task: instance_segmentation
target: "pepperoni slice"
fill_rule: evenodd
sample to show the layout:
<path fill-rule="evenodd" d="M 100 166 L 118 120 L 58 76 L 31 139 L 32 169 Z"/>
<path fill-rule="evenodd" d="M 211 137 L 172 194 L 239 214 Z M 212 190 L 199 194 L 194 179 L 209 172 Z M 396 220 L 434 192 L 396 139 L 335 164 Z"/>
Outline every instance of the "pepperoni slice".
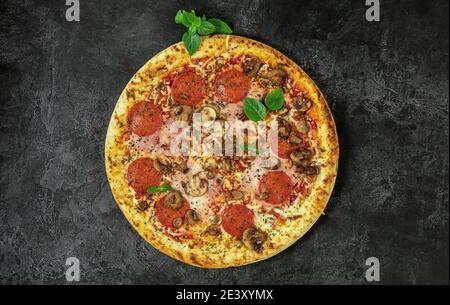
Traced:
<path fill-rule="evenodd" d="M 129 110 L 128 115 L 128 122 L 130 130 L 135 134 L 139 136 L 147 136 L 152 134 L 160 128 L 162 124 L 162 117 L 160 109 L 151 101 L 144 101 L 136 104 Z"/>
<path fill-rule="evenodd" d="M 235 69 L 231 69 L 223 72 L 218 75 L 215 81 L 215 88 L 216 96 L 221 100 L 230 103 L 237 103 L 243 100 L 246 96 L 250 88 L 250 79 L 247 75 L 242 72 Z"/>
<path fill-rule="evenodd" d="M 207 94 L 207 85 L 205 81 L 201 76 L 196 73 L 192 71 L 184 71 L 176 76 L 173 82 L 171 87 L 172 95 L 173 100 L 177 103 L 188 106 L 193 106 L 197 105 L 202 102 Z"/>
<path fill-rule="evenodd" d="M 160 184 L 161 180 L 160 176 L 153 165 L 153 161 L 149 158 L 141 158 L 136 160 L 129 164 L 127 174 L 127 179 L 128 183 L 136 192 L 138 196 L 144 195 L 150 186 L 156 186 Z"/>
<path fill-rule="evenodd" d="M 171 228 L 175 228 L 173 225 L 174 220 L 177 218 L 181 218 L 182 222 L 184 222 L 184 217 L 186 213 L 190 208 L 189 204 L 185 199 L 183 202 L 183 206 L 177 210 L 174 210 L 165 206 L 164 203 L 165 196 L 156 202 L 155 207 L 155 214 L 157 219 L 163 226 Z"/>
<path fill-rule="evenodd" d="M 293 150 L 293 148 L 286 140 L 279 138 L 278 141 L 278 156 L 285 159 L 289 158 Z"/>
<path fill-rule="evenodd" d="M 254 226 L 254 219 L 253 212 L 245 206 L 241 204 L 229 205 L 223 212 L 221 219 L 221 223 L 224 230 L 228 233 L 238 238 L 242 238 L 243 233 L 246 229 Z"/>
<path fill-rule="evenodd" d="M 288 203 L 290 198 L 291 193 L 293 188 L 293 184 L 289 176 L 285 172 L 281 171 L 271 171 L 273 172 L 268 172 L 263 175 L 259 187 L 259 194 L 260 198 L 269 203 L 275 205 L 280 205 Z"/>

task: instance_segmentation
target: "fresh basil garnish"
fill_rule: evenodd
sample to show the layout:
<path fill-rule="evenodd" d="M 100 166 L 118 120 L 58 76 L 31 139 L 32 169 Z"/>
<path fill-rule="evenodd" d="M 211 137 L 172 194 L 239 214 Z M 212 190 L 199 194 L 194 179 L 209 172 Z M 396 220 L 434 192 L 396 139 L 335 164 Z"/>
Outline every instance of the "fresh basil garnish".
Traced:
<path fill-rule="evenodd" d="M 175 23 L 183 25 L 189 29 L 184 33 L 182 39 L 185 46 L 188 52 L 191 57 L 197 50 L 200 45 L 201 41 L 201 36 L 209 35 L 215 33 L 229 34 L 233 32 L 230 27 L 223 21 L 219 19 L 214 18 L 207 20 L 205 16 L 201 17 L 196 17 L 195 11 L 191 10 L 190 12 L 183 10 L 179 10 L 175 16 Z"/>
<path fill-rule="evenodd" d="M 244 112 L 249 119 L 256 122 L 262 120 L 266 117 L 267 113 L 267 109 L 266 108 L 259 100 L 252 98 L 245 98 L 243 102 L 244 104 Z"/>
<path fill-rule="evenodd" d="M 202 21 L 201 25 L 198 29 L 197 31 L 199 35 L 209 35 L 215 32 L 216 31 L 216 27 L 211 23 L 207 21 Z"/>
<path fill-rule="evenodd" d="M 182 24 L 183 22 L 183 17 L 184 19 L 183 15 L 184 15 L 182 11 L 180 10 L 179 10 L 176 15 L 175 18 L 175 23 L 178 24 Z"/>
<path fill-rule="evenodd" d="M 280 87 L 269 92 L 266 96 L 264 101 L 266 106 L 271 110 L 275 110 L 276 111 L 280 110 L 283 107 L 284 103 L 284 98 L 283 91 Z"/>
<path fill-rule="evenodd" d="M 171 186 L 167 184 L 162 184 L 164 185 L 156 186 L 150 186 L 147 190 L 148 193 L 157 193 L 169 191 L 173 190 Z"/>
<path fill-rule="evenodd" d="M 182 38 L 182 39 L 185 46 L 190 56 L 194 54 L 197 50 L 201 42 L 201 39 L 199 35 L 198 34 L 190 35 L 189 32 L 185 32 Z"/>
<path fill-rule="evenodd" d="M 232 33 L 232 29 L 223 21 L 217 18 L 212 18 L 207 21 L 211 23 L 215 26 L 216 30 L 216 33 L 225 34 L 230 34 Z"/>
<path fill-rule="evenodd" d="M 196 16 L 195 11 L 191 10 L 191 12 L 189 12 L 182 10 L 184 11 L 178 11 L 176 17 L 175 15 L 175 19 L 176 23 L 178 21 L 176 20 L 181 21 L 177 23 L 181 23 L 186 27 L 188 27 L 192 25 L 199 27 L 201 23 L 201 18 Z"/>
<path fill-rule="evenodd" d="M 191 36 L 195 35 L 197 31 L 197 27 L 194 25 L 190 25 L 192 26 L 189 26 L 187 33 Z"/>

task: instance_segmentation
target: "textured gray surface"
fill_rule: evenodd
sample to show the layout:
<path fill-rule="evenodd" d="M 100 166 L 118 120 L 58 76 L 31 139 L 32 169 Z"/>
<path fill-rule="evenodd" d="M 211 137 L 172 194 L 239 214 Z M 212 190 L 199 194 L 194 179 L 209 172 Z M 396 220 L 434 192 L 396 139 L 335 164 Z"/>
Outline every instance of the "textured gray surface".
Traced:
<path fill-rule="evenodd" d="M 0 2 L 1 91 L 0 148 L 0 283 L 65 283 L 65 259 L 71 256 L 79 257 L 82 266 L 81 283 L 252 283 L 259 284 L 366 283 L 363 275 L 367 256 L 377 256 L 381 263 L 381 283 L 449 283 L 449 247 L 448 214 L 449 192 L 448 133 L 449 105 L 448 61 L 449 1 L 381 1 L 381 23 L 366 23 L 364 1 L 193 1 L 81 1 L 81 22 L 73 23 L 66 22 L 64 1 L 6 1 Z M 154 54 L 180 39 L 183 29 L 172 22 L 175 11 L 182 8 L 193 8 L 212 17 L 219 17 L 231 23 L 236 33 L 260 40 L 277 48 L 302 66 L 326 94 L 336 119 L 342 148 L 342 155 L 337 185 L 326 214 L 302 240 L 276 257 L 254 265 L 226 270 L 203 270 L 179 263 L 159 253 L 141 239 L 122 216 L 113 199 L 104 173 L 103 148 L 108 122 L 118 96 L 133 73 Z"/>

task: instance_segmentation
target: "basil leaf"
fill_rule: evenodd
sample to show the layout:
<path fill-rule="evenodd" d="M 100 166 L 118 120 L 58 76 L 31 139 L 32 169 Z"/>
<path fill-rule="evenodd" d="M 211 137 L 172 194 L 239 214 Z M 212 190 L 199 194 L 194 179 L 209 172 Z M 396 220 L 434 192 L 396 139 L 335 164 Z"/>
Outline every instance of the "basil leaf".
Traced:
<path fill-rule="evenodd" d="M 197 17 L 194 15 L 196 14 L 192 12 L 194 11 L 188 12 L 187 12 L 183 10 L 183 13 L 182 24 L 187 27 L 191 26 L 194 22 Z"/>
<path fill-rule="evenodd" d="M 190 35 L 189 32 L 185 32 L 183 35 L 182 39 L 185 46 L 190 56 L 192 56 L 197 50 L 200 44 L 201 40 L 200 36 L 198 34 Z"/>
<path fill-rule="evenodd" d="M 269 92 L 266 96 L 264 101 L 266 106 L 271 110 L 275 110 L 276 111 L 282 108 L 284 104 L 284 98 L 283 91 L 280 87 Z"/>
<path fill-rule="evenodd" d="M 189 26 L 188 31 L 189 35 L 192 36 L 196 33 L 197 29 L 197 27 L 192 24 L 193 25 Z"/>
<path fill-rule="evenodd" d="M 148 193 L 156 193 L 169 191 L 173 190 L 171 186 L 166 184 L 158 186 L 150 186 L 147 190 Z"/>
<path fill-rule="evenodd" d="M 203 21 L 201 24 L 201 25 L 197 30 L 198 34 L 201 35 L 209 35 L 215 32 L 216 31 L 216 27 L 211 23 L 207 21 Z"/>
<path fill-rule="evenodd" d="M 183 12 L 180 10 L 179 9 L 175 17 L 175 23 L 177 24 L 181 24 L 183 21 Z"/>
<path fill-rule="evenodd" d="M 249 119 L 256 122 L 264 119 L 267 114 L 267 110 L 263 104 L 259 101 L 257 99 L 249 98 L 245 98 L 243 102 L 244 102 L 244 112 Z"/>
<path fill-rule="evenodd" d="M 214 33 L 231 34 L 232 32 L 231 28 L 223 21 L 216 18 L 212 18 L 207 20 L 205 14 L 201 17 L 197 17 L 194 9 L 189 12 L 185 10 L 178 10 L 175 16 L 175 23 L 182 24 L 189 29 L 183 35 L 182 40 L 190 56 L 192 56 L 198 49 L 200 45 L 201 41 L 200 35 L 204 36 L 209 35 Z"/>
<path fill-rule="evenodd" d="M 192 23 L 192 25 L 196 27 L 197 28 L 199 28 L 200 27 L 202 23 L 202 19 L 199 17 L 195 17 Z"/>
<path fill-rule="evenodd" d="M 248 146 L 250 145 L 244 143 L 243 146 L 244 151 L 247 152 L 254 152 L 256 156 L 257 155 L 261 155 L 259 154 L 265 153 L 265 150 L 259 150 L 256 146 L 256 144 L 255 144 L 251 146 Z"/>
<path fill-rule="evenodd" d="M 216 30 L 216 33 L 227 34 L 231 34 L 232 32 L 231 28 L 223 21 L 217 18 L 212 18 L 207 21 L 211 23 L 215 26 Z"/>

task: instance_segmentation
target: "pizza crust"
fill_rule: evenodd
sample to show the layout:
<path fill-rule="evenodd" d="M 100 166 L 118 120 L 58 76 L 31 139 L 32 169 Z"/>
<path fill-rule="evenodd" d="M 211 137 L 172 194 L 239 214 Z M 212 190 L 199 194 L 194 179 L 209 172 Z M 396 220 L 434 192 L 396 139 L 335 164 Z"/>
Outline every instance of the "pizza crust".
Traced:
<path fill-rule="evenodd" d="M 299 66 L 275 49 L 256 41 L 243 37 L 232 35 L 213 35 L 204 37 L 198 51 L 190 58 L 181 42 L 173 45 L 154 56 L 134 75 L 121 94 L 111 117 L 105 143 L 105 161 L 106 171 L 113 195 L 121 210 L 127 219 L 143 238 L 158 250 L 176 259 L 192 265 L 207 268 L 223 268 L 248 264 L 266 259 L 279 253 L 294 243 L 307 232 L 323 213 L 331 194 L 337 174 L 339 154 L 339 145 L 334 121 L 324 96 L 309 77 Z M 316 159 L 322 164 L 321 171 L 312 187 L 310 195 L 302 201 L 301 206 L 294 204 L 297 208 L 288 212 L 298 216 L 287 219 L 285 223 L 278 226 L 275 234 L 270 234 L 262 253 L 246 249 L 238 239 L 223 233 L 219 238 L 203 235 L 201 239 L 197 239 L 179 242 L 167 236 L 156 224 L 155 216 L 150 209 L 144 212 L 138 210 L 136 200 L 131 192 L 125 177 L 127 170 L 126 154 L 122 134 L 127 128 L 127 114 L 130 107 L 138 101 L 145 99 L 150 91 L 158 85 L 171 70 L 188 63 L 193 59 L 208 56 L 219 56 L 227 52 L 232 56 L 240 54 L 257 55 L 262 61 L 274 65 L 281 64 L 290 77 L 302 86 L 315 107 L 314 118 L 318 123 L 319 147 Z"/>

